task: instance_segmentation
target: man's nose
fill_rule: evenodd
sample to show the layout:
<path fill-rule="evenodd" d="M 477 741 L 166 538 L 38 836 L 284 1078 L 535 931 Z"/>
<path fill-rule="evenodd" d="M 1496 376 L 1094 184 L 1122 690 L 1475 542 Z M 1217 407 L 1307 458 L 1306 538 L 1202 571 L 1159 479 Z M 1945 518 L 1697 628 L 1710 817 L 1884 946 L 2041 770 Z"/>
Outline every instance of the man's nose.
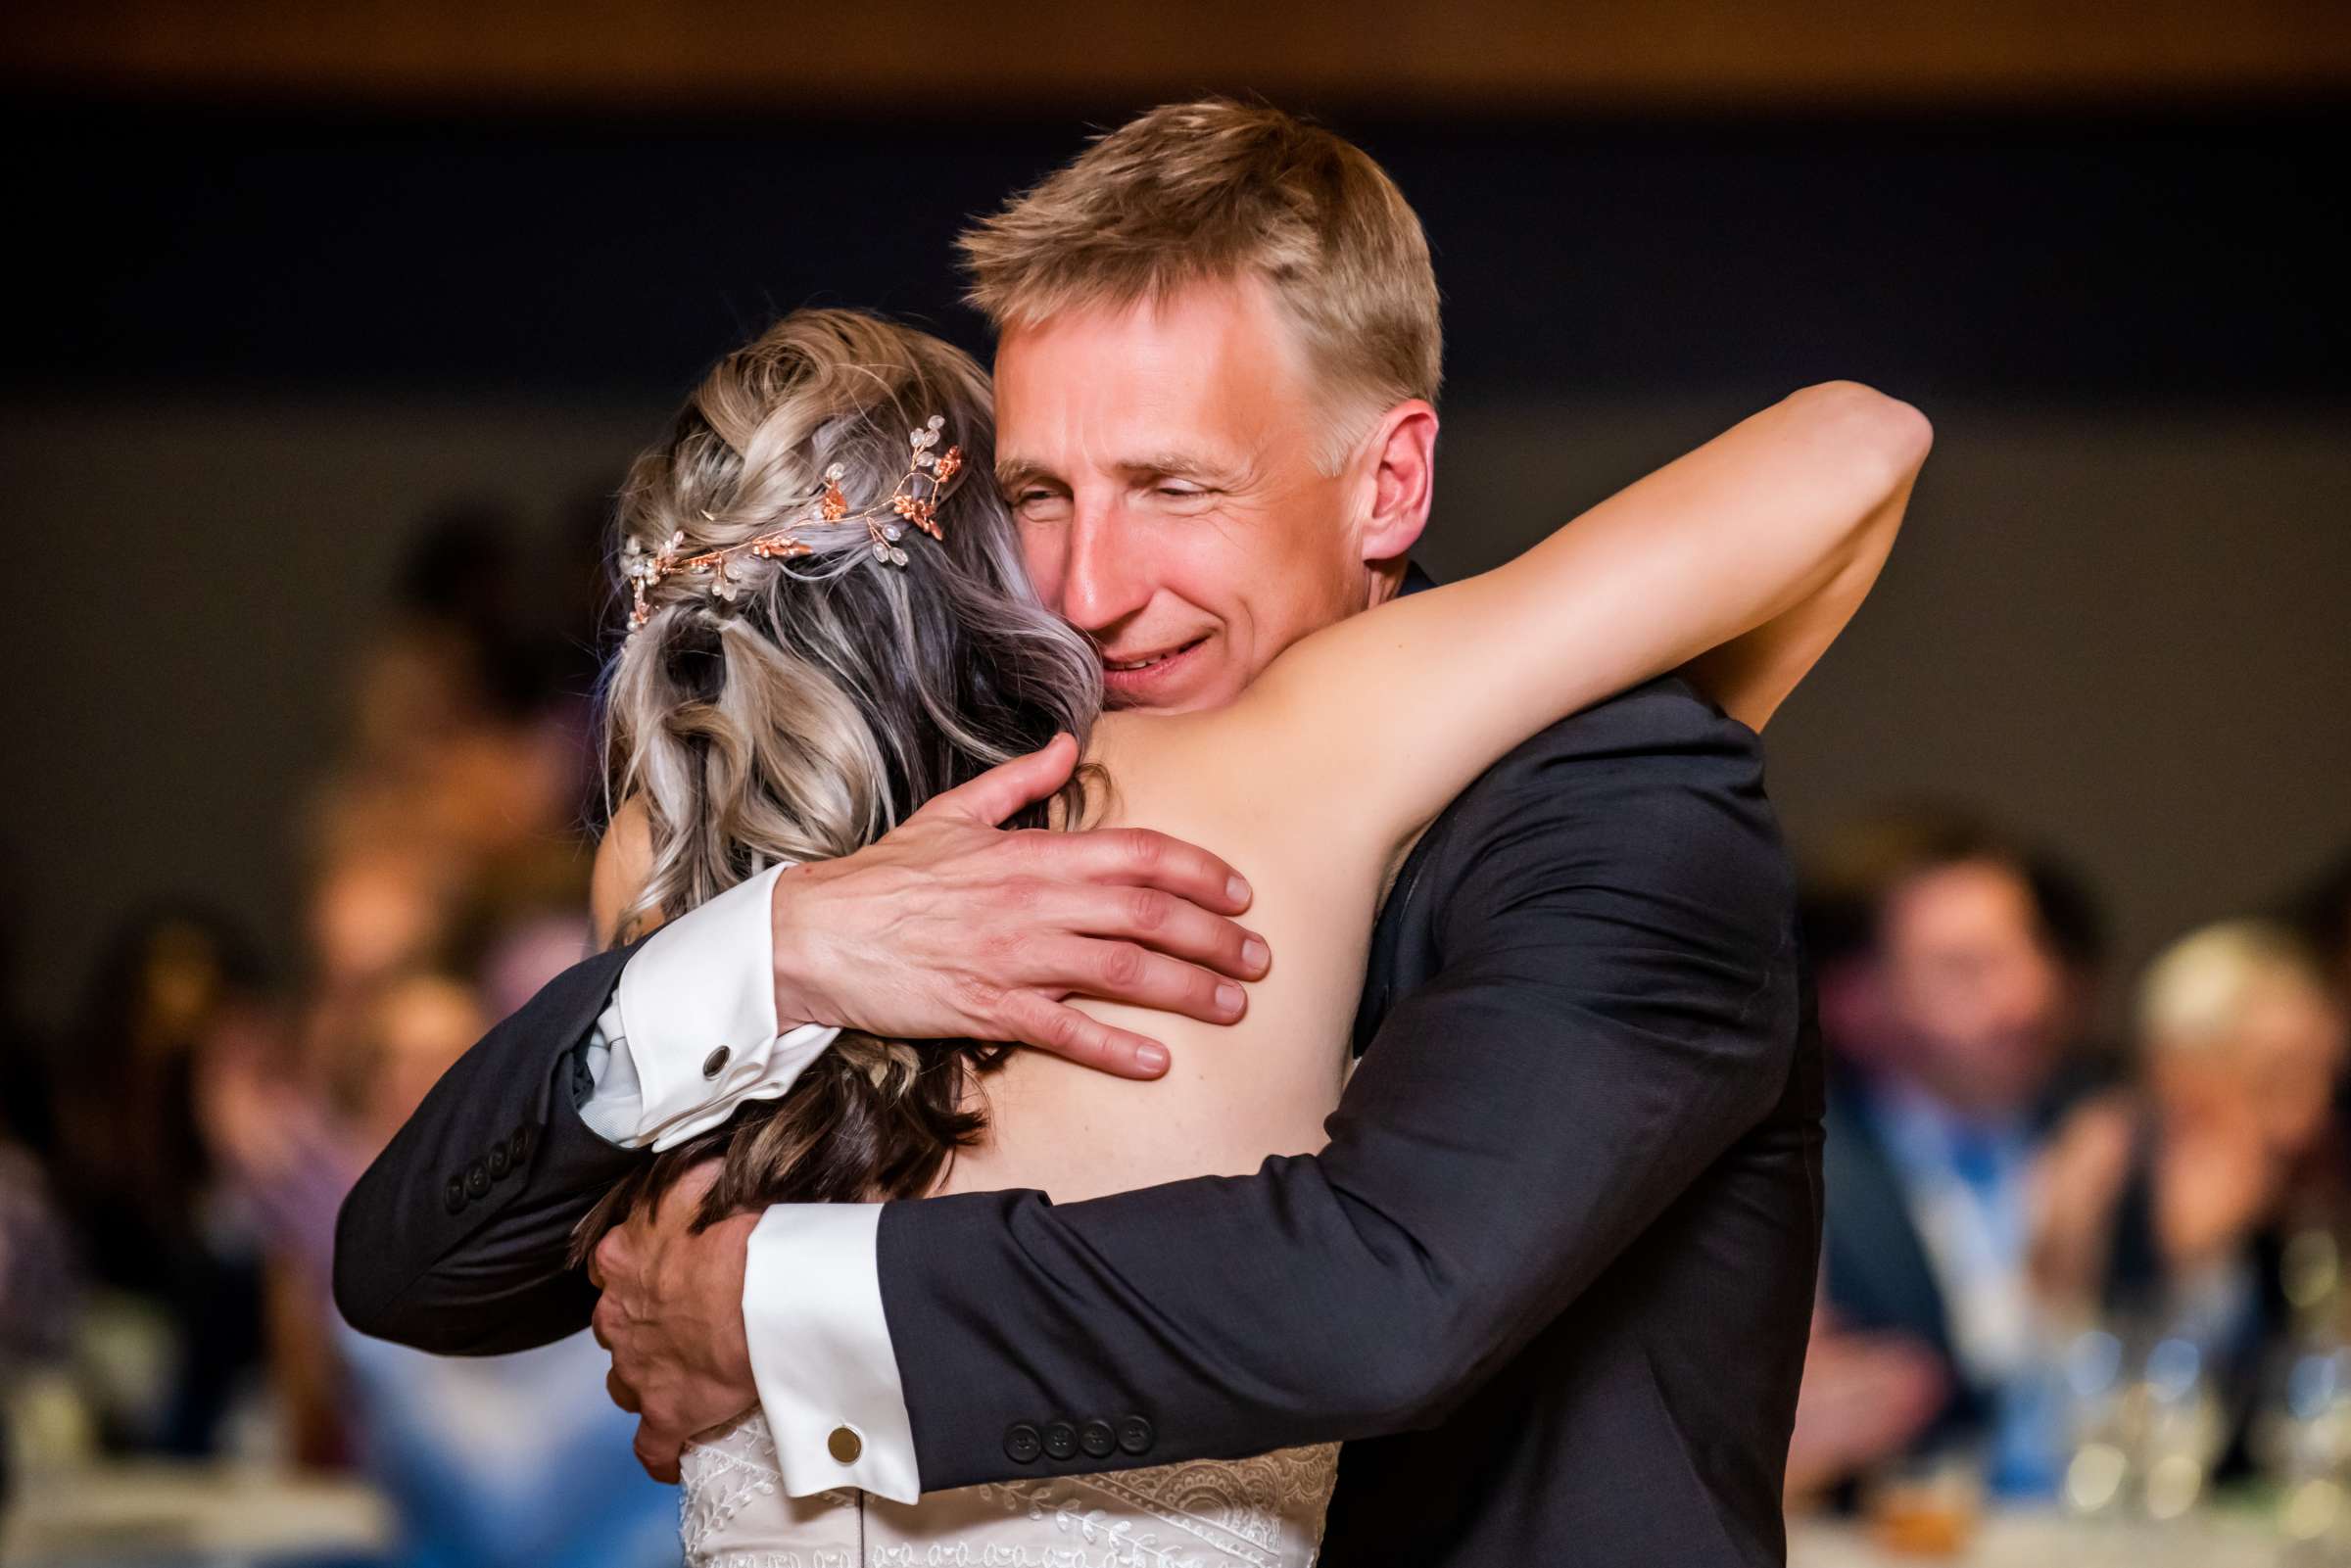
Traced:
<path fill-rule="evenodd" d="M 1143 607 L 1152 594 L 1149 577 L 1136 553 L 1122 509 L 1113 503 L 1079 507 L 1073 516 L 1065 567 L 1062 613 L 1071 624 L 1090 633 L 1100 633 Z"/>

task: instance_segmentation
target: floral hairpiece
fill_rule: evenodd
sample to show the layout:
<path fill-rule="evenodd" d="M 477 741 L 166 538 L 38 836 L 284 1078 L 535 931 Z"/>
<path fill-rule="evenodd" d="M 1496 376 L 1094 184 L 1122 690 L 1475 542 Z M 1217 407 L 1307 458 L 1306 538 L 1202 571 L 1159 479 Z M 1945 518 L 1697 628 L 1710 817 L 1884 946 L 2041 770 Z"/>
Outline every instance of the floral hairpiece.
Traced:
<path fill-rule="evenodd" d="M 732 572 L 731 558 L 744 551 L 761 558 L 790 558 L 811 554 L 814 548 L 797 537 L 793 529 L 811 524 L 828 526 L 863 521 L 876 563 L 905 568 L 909 558 L 900 542 L 907 523 L 938 541 L 944 538 L 935 514 L 948 483 L 964 464 L 959 446 L 935 453 L 945 418 L 936 414 L 910 435 L 910 465 L 889 496 L 877 504 L 853 512 L 840 485 L 845 469 L 839 462 L 827 467 L 820 487 L 799 504 L 807 508 L 795 522 L 732 546 L 681 557 L 677 551 L 686 535 L 679 529 L 659 550 L 649 550 L 633 537 L 623 546 L 623 573 L 633 586 L 631 633 L 650 619 L 648 593 L 668 576 L 681 572 L 709 573 L 709 590 L 715 598 L 732 603 L 740 594 L 740 583 Z M 928 494 L 918 489 L 918 482 L 927 482 Z"/>

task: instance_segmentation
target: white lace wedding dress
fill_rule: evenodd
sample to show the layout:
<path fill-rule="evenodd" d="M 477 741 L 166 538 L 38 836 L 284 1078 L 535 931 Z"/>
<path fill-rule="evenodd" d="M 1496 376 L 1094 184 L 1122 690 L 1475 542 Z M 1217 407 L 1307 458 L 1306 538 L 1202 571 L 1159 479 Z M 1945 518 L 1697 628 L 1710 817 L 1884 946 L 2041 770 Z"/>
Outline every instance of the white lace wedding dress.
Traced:
<path fill-rule="evenodd" d="M 1338 1452 L 1336 1445 L 1286 1449 L 1240 1461 L 1201 1461 L 1087 1475 L 1021 1480 L 928 1494 L 909 1506 L 845 1490 L 795 1499 L 784 1495 L 775 1449 L 764 1417 L 755 1410 L 736 1426 L 684 1451 L 681 1524 L 687 1568 L 1308 1568 L 1315 1562 Z"/>

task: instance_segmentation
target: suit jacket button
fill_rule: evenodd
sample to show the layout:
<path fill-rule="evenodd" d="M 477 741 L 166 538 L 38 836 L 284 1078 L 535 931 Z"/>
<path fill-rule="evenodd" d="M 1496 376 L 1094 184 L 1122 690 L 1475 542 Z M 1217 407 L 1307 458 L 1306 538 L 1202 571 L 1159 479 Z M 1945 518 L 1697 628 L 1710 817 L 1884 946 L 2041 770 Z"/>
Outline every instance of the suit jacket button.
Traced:
<path fill-rule="evenodd" d="M 1074 1456 L 1077 1451 L 1077 1434 L 1073 1426 L 1066 1422 L 1054 1422 L 1045 1428 L 1043 1434 L 1043 1446 L 1047 1455 L 1057 1460 L 1066 1460 Z"/>
<path fill-rule="evenodd" d="M 1116 1437 L 1109 1422 L 1097 1419 L 1086 1422 L 1079 1433 L 1080 1446 L 1086 1454 L 1095 1458 L 1107 1457 L 1116 1448 Z"/>
<path fill-rule="evenodd" d="M 487 1164 L 490 1175 L 495 1180 L 503 1179 L 509 1171 L 509 1152 L 506 1144 L 502 1141 L 493 1145 L 487 1157 Z"/>
<path fill-rule="evenodd" d="M 454 1214 L 461 1211 L 466 1205 L 466 1186 L 463 1176 L 452 1175 L 445 1185 L 444 1201 L 447 1212 Z"/>
<path fill-rule="evenodd" d="M 703 1061 L 701 1070 L 705 1080 L 715 1080 L 731 1059 L 731 1051 L 729 1047 L 722 1045 L 712 1050 Z"/>
<path fill-rule="evenodd" d="M 470 1197 L 478 1199 L 490 1192 L 491 1178 L 485 1162 L 478 1160 L 467 1170 L 465 1178 L 465 1190 Z"/>
<path fill-rule="evenodd" d="M 518 1126 L 511 1135 L 507 1143 L 510 1165 L 519 1168 L 526 1162 L 530 1148 L 530 1129 L 526 1126 Z"/>
<path fill-rule="evenodd" d="M 1007 1428 L 1003 1449 L 1009 1459 L 1020 1464 L 1033 1463 L 1043 1450 L 1040 1436 L 1035 1427 L 1027 1423 L 1019 1423 Z"/>
<path fill-rule="evenodd" d="M 1149 1422 L 1139 1415 L 1129 1415 L 1121 1419 L 1117 1427 L 1117 1440 L 1119 1448 L 1129 1455 L 1140 1455 L 1150 1450 L 1155 1439 L 1154 1430 Z"/>

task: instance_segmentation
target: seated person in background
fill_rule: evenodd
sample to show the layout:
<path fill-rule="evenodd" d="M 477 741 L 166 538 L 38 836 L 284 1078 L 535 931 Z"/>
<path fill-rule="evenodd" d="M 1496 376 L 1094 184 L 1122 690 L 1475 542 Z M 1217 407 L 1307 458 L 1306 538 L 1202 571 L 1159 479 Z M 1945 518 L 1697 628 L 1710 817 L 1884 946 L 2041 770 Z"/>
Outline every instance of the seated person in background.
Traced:
<path fill-rule="evenodd" d="M 2263 1346 L 2288 1324 L 2280 1264 L 2284 1241 L 2302 1229 L 2336 1230 L 2345 1218 L 2343 1144 L 2330 1100 L 2346 1058 L 2346 1020 L 2308 945 L 2283 925 L 2248 920 L 2210 925 L 2173 943 L 2148 967 L 2136 999 L 2139 1085 L 2085 1103 L 2061 1125 L 2045 1160 L 2036 1205 L 2033 1255 L 2035 1284 L 2053 1311 L 2188 1339 L 2203 1349 L 2241 1426 Z"/>
<path fill-rule="evenodd" d="M 1850 914 L 1845 938 L 1816 953 L 1820 1022 L 1834 1058 L 1826 1122 L 1823 1305 L 1791 1463 L 1791 1483 L 1828 1484 L 1900 1450 L 1986 1440 L 1994 1489 L 2017 1495 L 2043 1491 L 2055 1478 L 2036 1422 L 2008 1413 L 2039 1361 L 2027 1259 L 2032 1166 L 2065 1095 L 2085 985 L 2079 902 L 2055 899 L 2041 861 L 1981 824 L 1954 815 L 1915 813 L 1854 827 L 1841 848 L 1838 883 Z M 1893 1380 L 1876 1399 L 1839 1399 L 1831 1385 L 1851 1369 Z"/>

